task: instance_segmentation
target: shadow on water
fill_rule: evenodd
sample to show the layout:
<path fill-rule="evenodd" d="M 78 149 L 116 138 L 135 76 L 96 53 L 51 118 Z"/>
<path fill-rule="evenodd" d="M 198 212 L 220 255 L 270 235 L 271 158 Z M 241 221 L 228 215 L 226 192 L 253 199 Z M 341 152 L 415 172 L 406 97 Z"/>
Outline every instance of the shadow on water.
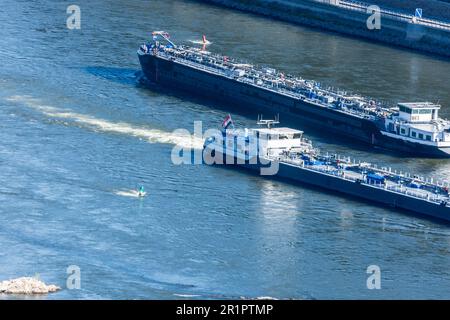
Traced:
<path fill-rule="evenodd" d="M 96 66 L 87 66 L 89 67 L 83 68 L 86 72 L 92 75 L 117 83 L 131 86 L 136 87 L 138 83 L 138 79 L 140 76 L 140 71 L 135 69 L 125 68 L 110 67 Z"/>

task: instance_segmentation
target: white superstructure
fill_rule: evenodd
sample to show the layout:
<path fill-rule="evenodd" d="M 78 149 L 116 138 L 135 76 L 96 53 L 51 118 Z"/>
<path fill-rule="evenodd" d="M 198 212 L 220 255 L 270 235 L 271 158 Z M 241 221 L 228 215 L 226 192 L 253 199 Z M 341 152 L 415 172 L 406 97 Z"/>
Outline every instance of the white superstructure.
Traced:
<path fill-rule="evenodd" d="M 398 115 L 393 115 L 385 119 L 386 131 L 381 131 L 382 134 L 394 138 L 417 143 L 426 144 L 440 148 L 450 147 L 450 123 L 446 120 L 441 119 L 438 114 L 441 107 L 442 106 L 428 102 L 414 103 L 398 103 Z"/>

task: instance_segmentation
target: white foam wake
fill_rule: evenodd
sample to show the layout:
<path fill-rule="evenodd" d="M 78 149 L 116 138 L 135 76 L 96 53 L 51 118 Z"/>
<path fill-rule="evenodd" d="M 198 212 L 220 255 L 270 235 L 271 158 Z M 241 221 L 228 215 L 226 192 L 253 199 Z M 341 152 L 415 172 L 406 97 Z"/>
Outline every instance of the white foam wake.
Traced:
<path fill-rule="evenodd" d="M 136 190 L 132 190 L 132 189 L 130 190 L 118 190 L 114 191 L 115 194 L 121 196 L 128 197 L 139 198 L 140 196 L 138 191 Z"/>
<path fill-rule="evenodd" d="M 131 136 L 143 139 L 151 143 L 172 144 L 177 145 L 183 148 L 201 149 L 203 145 L 202 139 L 189 134 L 188 132 L 184 133 L 176 132 L 168 132 L 157 129 L 139 127 L 123 122 L 114 122 L 107 120 L 96 118 L 92 116 L 76 113 L 46 105 L 39 102 L 39 100 L 26 96 L 13 96 L 6 99 L 10 101 L 23 103 L 26 106 L 34 109 L 49 117 L 63 119 L 71 120 L 88 128 L 103 132 L 117 133 Z"/>
<path fill-rule="evenodd" d="M 201 40 L 190 40 L 191 43 L 195 44 L 204 45 L 208 46 L 212 44 L 213 43 L 207 40 L 204 42 Z"/>

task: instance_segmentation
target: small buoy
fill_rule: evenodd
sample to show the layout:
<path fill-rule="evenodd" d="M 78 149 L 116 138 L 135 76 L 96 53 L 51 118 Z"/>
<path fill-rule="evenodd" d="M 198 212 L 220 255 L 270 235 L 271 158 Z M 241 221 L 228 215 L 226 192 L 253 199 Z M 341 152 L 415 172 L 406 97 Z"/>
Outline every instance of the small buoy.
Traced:
<path fill-rule="evenodd" d="M 141 186 L 140 187 L 138 191 L 138 196 L 141 197 L 145 197 L 147 193 L 144 188 L 145 187 Z"/>

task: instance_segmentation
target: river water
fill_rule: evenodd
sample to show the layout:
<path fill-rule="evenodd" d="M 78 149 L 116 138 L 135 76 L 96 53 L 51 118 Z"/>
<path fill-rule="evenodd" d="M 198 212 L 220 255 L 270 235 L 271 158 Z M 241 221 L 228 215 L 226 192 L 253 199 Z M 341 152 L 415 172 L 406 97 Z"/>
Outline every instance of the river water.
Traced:
<path fill-rule="evenodd" d="M 135 50 L 155 30 L 167 30 L 175 42 L 188 44 L 205 34 L 212 43 L 209 50 L 269 66 L 387 101 L 431 100 L 443 104 L 442 117 L 450 116 L 449 62 L 438 58 L 318 31 L 191 1 L 76 1 L 81 9 L 81 30 L 70 30 L 66 27 L 67 1 L 24 1 L 2 0 L 0 13 L 0 280 L 38 274 L 43 281 L 61 286 L 61 291 L 41 299 L 131 299 L 230 298 L 271 296 L 275 298 L 328 299 L 450 298 L 450 230 L 448 225 L 326 192 L 267 179 L 240 171 L 203 165 L 174 165 L 170 158 L 174 144 L 189 146 L 199 144 L 173 131 L 181 127 L 193 132 L 193 121 L 203 121 L 204 128 L 216 128 L 228 112 L 202 102 L 144 88 L 137 84 L 135 73 L 140 70 Z M 407 158 L 321 136 L 307 133 L 321 149 L 442 179 L 450 178 L 450 161 Z M 366 285 L 368 265 L 378 265 L 381 271 L 381 290 L 369 290 Z M 80 268 L 80 290 L 67 287 L 67 270 L 72 264 Z M 232 114 L 237 126 L 254 126 L 255 120 L 240 114 Z M 141 200 L 132 191 L 143 183 L 149 195 Z"/>

